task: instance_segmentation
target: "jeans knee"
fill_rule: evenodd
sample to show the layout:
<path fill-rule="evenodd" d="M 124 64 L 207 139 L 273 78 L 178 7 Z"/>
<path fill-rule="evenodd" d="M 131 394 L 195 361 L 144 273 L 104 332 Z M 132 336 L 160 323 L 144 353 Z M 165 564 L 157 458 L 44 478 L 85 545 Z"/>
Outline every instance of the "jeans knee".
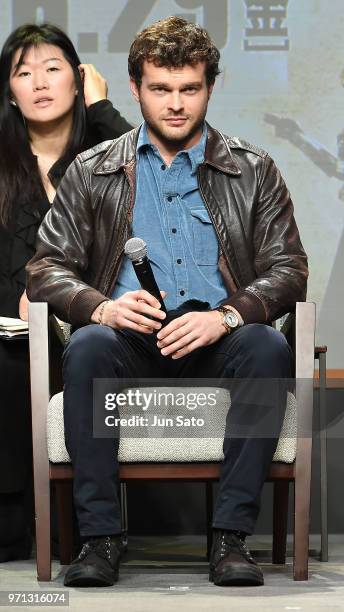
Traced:
<path fill-rule="evenodd" d="M 240 343 L 240 348 L 246 359 L 254 363 L 257 369 L 261 371 L 262 375 L 268 373 L 270 377 L 279 376 L 291 376 L 292 353 L 289 345 L 284 335 L 279 331 L 267 325 L 261 324 L 250 324 L 238 330 L 241 334 Z"/>
<path fill-rule="evenodd" d="M 63 359 L 63 363 L 64 369 L 68 368 L 73 370 L 91 367 L 105 357 L 111 349 L 115 340 L 115 335 L 113 330 L 109 327 L 92 324 L 81 328 L 77 330 L 72 334 L 69 342 L 64 352 Z"/>

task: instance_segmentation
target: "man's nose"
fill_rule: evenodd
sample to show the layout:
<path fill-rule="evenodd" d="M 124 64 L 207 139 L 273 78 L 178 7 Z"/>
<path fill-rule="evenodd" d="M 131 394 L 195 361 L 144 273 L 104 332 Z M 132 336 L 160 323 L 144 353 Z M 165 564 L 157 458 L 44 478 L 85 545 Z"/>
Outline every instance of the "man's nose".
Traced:
<path fill-rule="evenodd" d="M 175 112 L 181 111 L 183 108 L 183 103 L 182 98 L 179 92 L 172 92 L 169 98 L 169 108 Z"/>

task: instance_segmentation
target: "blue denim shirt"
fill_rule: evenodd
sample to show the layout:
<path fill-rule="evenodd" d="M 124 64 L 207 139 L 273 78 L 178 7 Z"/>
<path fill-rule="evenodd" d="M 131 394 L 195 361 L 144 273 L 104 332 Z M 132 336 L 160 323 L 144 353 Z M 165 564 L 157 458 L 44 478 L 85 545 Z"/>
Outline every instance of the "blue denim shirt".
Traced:
<path fill-rule="evenodd" d="M 164 162 L 156 146 L 150 142 L 145 123 L 142 124 L 137 144 L 136 194 L 133 216 L 133 236 L 141 238 L 147 243 L 148 255 L 156 281 L 160 289 L 167 292 L 165 303 L 167 310 L 175 309 L 188 299 L 196 299 L 208 302 L 212 309 L 220 304 L 228 294 L 217 265 L 219 254 L 219 247 L 216 234 L 199 191 L 197 177 L 197 168 L 204 160 L 204 154 L 207 135 L 207 128 L 205 123 L 200 142 L 191 148 L 177 153 L 169 168 Z M 116 299 L 127 291 L 131 291 L 140 288 L 131 261 L 124 257 L 112 298 Z"/>

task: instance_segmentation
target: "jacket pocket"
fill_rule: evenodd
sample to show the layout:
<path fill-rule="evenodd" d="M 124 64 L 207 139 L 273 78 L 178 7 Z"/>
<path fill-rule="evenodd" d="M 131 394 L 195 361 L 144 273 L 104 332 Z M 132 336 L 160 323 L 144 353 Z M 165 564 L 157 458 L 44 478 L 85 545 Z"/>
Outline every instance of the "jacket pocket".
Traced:
<path fill-rule="evenodd" d="M 195 260 L 198 265 L 216 265 L 218 261 L 219 251 L 217 237 L 210 218 L 206 209 L 202 208 L 200 209 L 191 209 L 193 239 Z"/>

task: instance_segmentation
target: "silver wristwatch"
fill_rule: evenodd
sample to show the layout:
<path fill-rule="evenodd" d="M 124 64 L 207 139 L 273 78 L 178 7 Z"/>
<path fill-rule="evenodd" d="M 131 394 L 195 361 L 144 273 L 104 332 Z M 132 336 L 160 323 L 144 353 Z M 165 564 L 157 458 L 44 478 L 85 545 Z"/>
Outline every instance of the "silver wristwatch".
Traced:
<path fill-rule="evenodd" d="M 222 323 L 226 329 L 228 333 L 235 330 L 236 328 L 240 327 L 240 322 L 238 316 L 231 310 L 223 306 L 219 306 L 219 307 L 215 309 L 222 315 Z"/>

